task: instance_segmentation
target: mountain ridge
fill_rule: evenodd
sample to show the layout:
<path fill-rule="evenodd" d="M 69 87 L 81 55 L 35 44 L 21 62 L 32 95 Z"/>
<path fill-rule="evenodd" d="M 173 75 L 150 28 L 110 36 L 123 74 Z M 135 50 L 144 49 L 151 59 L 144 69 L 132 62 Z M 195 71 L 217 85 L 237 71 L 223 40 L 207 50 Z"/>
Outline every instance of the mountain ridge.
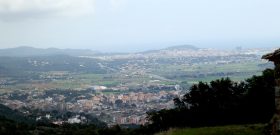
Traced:
<path fill-rule="evenodd" d="M 142 52 L 137 52 L 140 53 L 145 53 L 143 54 L 152 53 L 156 53 L 162 51 L 169 51 L 184 50 L 196 50 L 201 49 L 193 45 L 174 45 L 176 46 L 172 46 L 160 49 L 150 50 Z"/>
<path fill-rule="evenodd" d="M 40 56 L 61 55 L 78 56 L 89 56 L 104 55 L 123 54 L 131 54 L 129 53 L 108 53 L 100 52 L 88 49 L 67 49 L 49 48 L 45 48 L 47 49 L 33 47 L 27 46 L 18 46 L 20 47 L 10 48 L 0 49 L 0 56 L 17 57 L 21 57 Z M 178 46 L 173 46 L 165 48 L 153 50 L 151 50 L 140 52 L 134 52 L 137 53 L 150 53 L 157 52 L 165 50 L 165 51 L 170 50 L 170 51 L 179 50 L 196 50 L 200 49 L 195 46 L 191 45 L 176 45 Z"/>
<path fill-rule="evenodd" d="M 18 57 L 22 57 L 37 56 L 42 56 L 59 55 L 68 55 L 73 56 L 90 55 L 94 55 L 99 54 L 99 52 L 87 49 L 67 49 L 49 48 L 44 49 L 42 48 L 38 48 L 26 46 L 22 46 L 13 48 L 0 49 L 0 56 Z"/>
<path fill-rule="evenodd" d="M 198 50 L 199 48 L 195 46 L 191 45 L 178 45 L 174 46 L 168 47 L 165 49 L 163 50 L 180 50 L 178 49 L 183 50 Z"/>

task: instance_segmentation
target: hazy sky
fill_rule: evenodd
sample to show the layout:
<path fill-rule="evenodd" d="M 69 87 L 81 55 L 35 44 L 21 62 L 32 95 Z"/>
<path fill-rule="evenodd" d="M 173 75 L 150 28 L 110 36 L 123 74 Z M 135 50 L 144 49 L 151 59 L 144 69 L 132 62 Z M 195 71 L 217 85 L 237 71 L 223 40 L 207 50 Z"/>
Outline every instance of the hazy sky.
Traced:
<path fill-rule="evenodd" d="M 20 46 L 30 46 L 44 48 L 52 47 L 61 48 L 75 48 L 90 49 L 109 52 L 116 51 L 141 51 L 151 49 L 163 48 L 169 46 L 186 44 L 190 44 L 199 47 L 211 47 L 232 48 L 236 46 L 253 47 L 267 46 L 270 47 L 280 47 L 280 0 L 0 0 L 0 48 L 6 48 Z"/>

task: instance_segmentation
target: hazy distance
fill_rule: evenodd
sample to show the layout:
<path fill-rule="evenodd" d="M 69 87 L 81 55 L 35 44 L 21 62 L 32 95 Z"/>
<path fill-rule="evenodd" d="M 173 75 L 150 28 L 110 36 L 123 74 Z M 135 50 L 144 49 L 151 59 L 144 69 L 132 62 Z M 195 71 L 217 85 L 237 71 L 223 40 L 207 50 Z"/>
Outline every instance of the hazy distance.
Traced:
<path fill-rule="evenodd" d="M 228 1 L 218 0 L 197 0 L 193 1 L 183 0 L 83 0 L 30 0 L 26 1 L 20 0 L 0 0 L 0 48 L 9 48 L 21 46 L 28 46 L 40 48 L 48 48 L 53 47 L 57 48 L 88 49 L 106 52 L 137 52 L 141 51 L 166 48 L 170 46 L 190 44 L 202 48 L 219 48 L 226 49 L 241 46 L 245 48 L 270 47 L 279 47 L 280 24 L 279 13 L 280 0 L 270 0 L 266 1 L 260 0 L 232 0 Z"/>

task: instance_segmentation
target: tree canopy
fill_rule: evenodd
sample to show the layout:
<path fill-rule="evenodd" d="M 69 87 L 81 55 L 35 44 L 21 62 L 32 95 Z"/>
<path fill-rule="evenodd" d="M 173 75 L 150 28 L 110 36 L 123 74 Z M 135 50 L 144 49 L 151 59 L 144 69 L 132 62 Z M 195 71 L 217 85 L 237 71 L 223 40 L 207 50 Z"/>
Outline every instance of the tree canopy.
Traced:
<path fill-rule="evenodd" d="M 165 130 L 171 127 L 183 127 L 210 126 L 230 124 L 259 123 L 267 123 L 271 119 L 274 112 L 275 101 L 274 100 L 274 89 L 275 83 L 274 74 L 274 70 L 266 69 L 261 76 L 254 76 L 242 82 L 235 82 L 228 78 L 224 78 L 212 81 L 210 83 L 200 82 L 191 86 L 190 90 L 181 98 L 175 98 L 174 101 L 176 108 L 168 110 L 162 110 L 148 113 L 148 118 L 151 122 L 151 127 L 155 130 Z"/>

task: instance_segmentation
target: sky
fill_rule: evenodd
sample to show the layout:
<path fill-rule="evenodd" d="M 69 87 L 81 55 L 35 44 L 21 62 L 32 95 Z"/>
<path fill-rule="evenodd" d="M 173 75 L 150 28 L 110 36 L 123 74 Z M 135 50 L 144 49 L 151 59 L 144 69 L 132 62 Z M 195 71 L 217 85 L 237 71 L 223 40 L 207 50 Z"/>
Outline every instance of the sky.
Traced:
<path fill-rule="evenodd" d="M 0 48 L 9 48 L 21 46 L 30 46 L 40 48 L 48 48 L 52 47 L 59 48 L 90 49 L 105 52 L 121 52 L 140 51 L 163 48 L 176 45 L 193 45 L 202 48 L 233 48 L 237 46 L 241 46 L 245 48 L 268 47 L 280 47 L 280 0 L 0 0 Z"/>

